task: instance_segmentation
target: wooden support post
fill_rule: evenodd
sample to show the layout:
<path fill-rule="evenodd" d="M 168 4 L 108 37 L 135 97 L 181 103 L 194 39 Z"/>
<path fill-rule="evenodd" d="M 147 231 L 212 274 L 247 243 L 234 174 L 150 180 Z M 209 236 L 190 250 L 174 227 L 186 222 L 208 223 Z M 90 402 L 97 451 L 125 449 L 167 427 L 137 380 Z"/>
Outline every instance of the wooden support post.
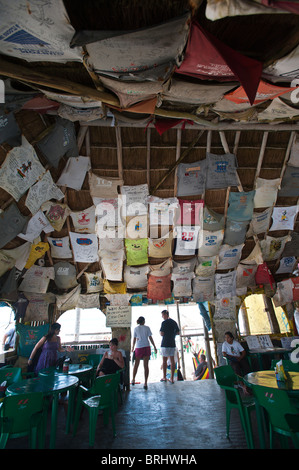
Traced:
<path fill-rule="evenodd" d="M 277 320 L 272 302 L 271 298 L 270 298 L 263 294 L 263 298 L 265 307 L 265 310 L 267 314 L 271 329 L 272 333 L 275 334 L 279 334 L 280 332 L 279 324 Z"/>
<path fill-rule="evenodd" d="M 150 165 L 151 147 L 151 130 L 148 126 L 147 131 L 147 182 L 149 188 L 150 186 Z"/>
<path fill-rule="evenodd" d="M 183 343 L 181 334 L 180 335 L 180 342 L 182 354 L 181 361 L 182 359 L 182 368 L 183 374 L 182 374 L 184 379 L 186 379 L 185 364 L 184 358 L 184 354 Z M 178 324 L 180 331 L 181 332 L 180 311 L 179 313 L 179 303 L 177 300 L 176 304 L 177 308 Z"/>
<path fill-rule="evenodd" d="M 210 345 L 209 338 L 208 330 L 207 329 L 204 320 L 203 322 L 204 334 L 205 348 L 206 352 L 206 356 L 209 372 L 209 379 L 214 379 L 213 365 L 213 361 L 212 361 Z"/>

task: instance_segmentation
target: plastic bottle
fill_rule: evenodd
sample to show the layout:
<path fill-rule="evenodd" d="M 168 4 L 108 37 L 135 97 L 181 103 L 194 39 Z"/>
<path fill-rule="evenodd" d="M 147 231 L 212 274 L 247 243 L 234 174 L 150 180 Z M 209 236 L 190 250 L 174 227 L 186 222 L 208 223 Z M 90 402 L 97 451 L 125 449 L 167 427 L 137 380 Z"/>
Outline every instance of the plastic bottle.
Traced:
<path fill-rule="evenodd" d="M 66 359 L 63 364 L 63 373 L 68 374 L 69 370 L 69 359 Z"/>

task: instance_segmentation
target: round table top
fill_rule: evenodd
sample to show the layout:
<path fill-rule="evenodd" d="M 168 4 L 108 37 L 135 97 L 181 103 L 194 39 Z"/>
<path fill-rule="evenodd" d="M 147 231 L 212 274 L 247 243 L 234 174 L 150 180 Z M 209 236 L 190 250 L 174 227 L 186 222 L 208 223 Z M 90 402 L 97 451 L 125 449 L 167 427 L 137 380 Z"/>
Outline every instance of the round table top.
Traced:
<path fill-rule="evenodd" d="M 72 375 L 79 376 L 79 375 L 87 372 L 92 370 L 94 366 L 87 364 L 70 364 L 68 374 L 64 373 L 62 369 L 57 370 L 55 367 L 51 367 L 44 369 L 40 370 L 38 373 L 39 376 L 49 376 L 54 374 L 55 375 Z"/>
<path fill-rule="evenodd" d="M 54 374 L 47 376 L 42 376 L 23 380 L 12 384 L 7 388 L 6 393 L 8 395 L 13 395 L 25 393 L 40 392 L 46 394 L 50 394 L 56 392 L 60 392 L 65 391 L 71 387 L 77 385 L 79 381 L 77 377 L 70 375 L 63 374 L 55 375 Z"/>
<path fill-rule="evenodd" d="M 264 370 L 262 371 L 252 372 L 248 374 L 244 377 L 245 382 L 249 385 L 256 385 L 264 387 L 290 390 L 291 391 L 299 391 L 299 372 L 288 371 L 289 380 L 285 383 L 281 381 L 278 386 L 274 370 Z"/>

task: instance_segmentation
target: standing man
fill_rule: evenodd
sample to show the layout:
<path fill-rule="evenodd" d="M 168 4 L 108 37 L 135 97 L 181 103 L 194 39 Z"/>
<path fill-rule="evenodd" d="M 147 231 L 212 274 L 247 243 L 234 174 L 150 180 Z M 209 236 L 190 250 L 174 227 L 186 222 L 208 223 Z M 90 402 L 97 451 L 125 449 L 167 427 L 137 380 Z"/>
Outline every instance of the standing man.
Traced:
<path fill-rule="evenodd" d="M 174 357 L 176 348 L 175 339 L 176 335 L 180 334 L 179 328 L 177 324 L 173 319 L 169 318 L 169 312 L 166 310 L 161 311 L 163 320 L 162 325 L 161 323 L 160 333 L 162 337 L 161 347 L 161 351 L 163 360 L 162 366 L 163 372 L 163 377 L 160 382 L 166 382 L 167 362 L 168 356 L 170 360 L 171 376 L 170 381 L 173 385 L 174 381 L 175 363 Z"/>

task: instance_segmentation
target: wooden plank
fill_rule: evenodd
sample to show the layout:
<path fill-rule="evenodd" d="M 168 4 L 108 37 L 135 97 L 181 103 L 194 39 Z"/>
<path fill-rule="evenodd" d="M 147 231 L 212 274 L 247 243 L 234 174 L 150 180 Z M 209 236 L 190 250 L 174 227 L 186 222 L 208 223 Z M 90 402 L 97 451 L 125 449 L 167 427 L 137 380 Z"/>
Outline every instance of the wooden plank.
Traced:
<path fill-rule="evenodd" d="M 61 77 L 52 76 L 41 72 L 37 72 L 30 68 L 30 69 L 23 65 L 8 62 L 1 57 L 0 60 L 0 75 L 20 80 L 29 83 L 48 87 L 75 95 L 84 96 L 85 98 L 89 98 L 93 100 L 97 100 L 115 106 L 120 106 L 118 98 L 110 93 L 97 90 Z"/>
<path fill-rule="evenodd" d="M 177 129 L 177 133 L 176 152 L 176 161 L 178 161 L 180 157 L 181 153 L 181 140 L 182 132 L 181 128 L 179 128 Z M 177 194 L 177 166 L 175 170 L 174 183 L 174 195 L 176 198 Z"/>
<path fill-rule="evenodd" d="M 150 186 L 150 165 L 151 147 L 151 129 L 149 128 L 147 128 L 147 145 L 146 149 L 147 155 L 147 182 L 149 188 Z"/>

